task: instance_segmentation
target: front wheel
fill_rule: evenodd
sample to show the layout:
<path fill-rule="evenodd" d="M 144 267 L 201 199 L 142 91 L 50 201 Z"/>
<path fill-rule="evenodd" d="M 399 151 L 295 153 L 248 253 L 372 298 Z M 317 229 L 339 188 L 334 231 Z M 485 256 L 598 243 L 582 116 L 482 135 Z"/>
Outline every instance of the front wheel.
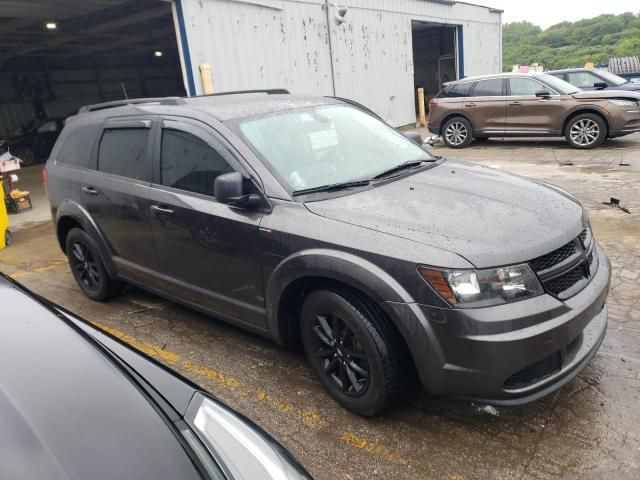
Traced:
<path fill-rule="evenodd" d="M 607 126 L 605 122 L 600 116 L 593 114 L 580 114 L 570 120 L 565 131 L 565 136 L 568 143 L 571 147 L 578 149 L 588 149 L 598 147 L 605 141 L 607 133 Z"/>
<path fill-rule="evenodd" d="M 399 351 L 392 331 L 387 328 L 379 314 L 355 297 L 345 292 L 338 293 L 330 290 L 319 290 L 312 293 L 304 300 L 301 311 L 301 331 L 304 348 L 309 363 L 332 397 L 353 413 L 366 416 L 373 416 L 378 414 L 396 398 L 400 387 Z"/>
<path fill-rule="evenodd" d="M 468 146 L 473 140 L 473 133 L 471 123 L 466 118 L 460 117 L 454 117 L 446 122 L 443 128 L 442 138 L 445 144 L 451 148 L 463 148 Z"/>
<path fill-rule="evenodd" d="M 122 291 L 122 284 L 109 276 L 99 255 L 98 250 L 94 242 L 86 232 L 79 228 L 73 228 L 69 233 L 66 240 L 66 251 L 70 268 L 77 283 L 87 297 L 93 300 L 100 301 L 104 301 L 110 299 Z"/>

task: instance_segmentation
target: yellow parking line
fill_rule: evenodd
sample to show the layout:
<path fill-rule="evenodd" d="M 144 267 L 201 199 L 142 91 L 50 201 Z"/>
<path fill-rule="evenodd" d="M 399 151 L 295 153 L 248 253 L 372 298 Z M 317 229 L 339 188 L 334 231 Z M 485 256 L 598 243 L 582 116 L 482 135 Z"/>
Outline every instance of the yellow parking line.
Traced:
<path fill-rule="evenodd" d="M 300 407 L 286 400 L 263 389 L 256 389 L 245 384 L 233 377 L 224 374 L 212 368 L 196 364 L 175 353 L 167 351 L 159 347 L 145 343 L 121 331 L 96 322 L 91 322 L 97 327 L 107 332 L 132 346 L 134 348 L 152 357 L 163 361 L 174 367 L 178 368 L 190 375 L 210 380 L 225 390 L 237 393 L 261 403 L 276 411 L 299 419 L 307 428 L 317 431 L 324 429 L 329 426 L 329 421 L 320 413 L 313 409 Z M 408 462 L 401 454 L 386 446 L 366 439 L 350 432 L 346 431 L 336 436 L 339 442 L 354 448 L 365 454 L 377 457 L 387 462 L 397 464 L 407 464 Z"/>

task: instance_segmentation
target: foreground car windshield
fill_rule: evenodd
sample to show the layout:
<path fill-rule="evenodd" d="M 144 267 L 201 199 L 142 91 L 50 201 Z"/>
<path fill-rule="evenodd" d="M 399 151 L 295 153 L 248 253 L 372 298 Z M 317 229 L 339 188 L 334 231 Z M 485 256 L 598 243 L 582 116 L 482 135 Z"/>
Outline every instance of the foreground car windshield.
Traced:
<path fill-rule="evenodd" d="M 241 121 L 238 126 L 240 133 L 255 152 L 287 185 L 293 192 L 325 186 L 370 179 L 381 173 L 386 172 L 406 162 L 435 160 L 426 151 L 397 131 L 370 115 L 350 106 L 332 105 L 290 111 L 275 115 Z"/>
<path fill-rule="evenodd" d="M 563 95 L 568 95 L 580 92 L 583 90 L 571 84 L 552 75 L 544 74 L 540 74 L 537 78 L 550 86 L 560 94 Z"/>

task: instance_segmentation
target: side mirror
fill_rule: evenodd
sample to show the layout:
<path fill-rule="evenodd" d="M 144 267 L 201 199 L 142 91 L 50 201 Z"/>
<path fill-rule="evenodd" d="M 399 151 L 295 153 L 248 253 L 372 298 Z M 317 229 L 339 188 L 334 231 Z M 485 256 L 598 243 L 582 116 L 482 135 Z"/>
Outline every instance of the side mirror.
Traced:
<path fill-rule="evenodd" d="M 415 132 L 407 132 L 409 133 L 404 133 L 405 136 L 412 141 L 420 146 L 424 145 L 423 144 L 423 139 L 421 135 L 419 133 Z"/>
<path fill-rule="evenodd" d="M 233 172 L 220 175 L 214 180 L 214 196 L 218 202 L 233 206 L 245 208 L 253 208 L 258 207 L 261 203 L 261 199 L 259 195 L 255 194 L 243 194 L 243 177 L 241 173 L 237 172 Z"/>
<path fill-rule="evenodd" d="M 597 82 L 595 83 L 594 84 L 594 88 L 601 90 L 602 89 L 606 89 L 608 86 L 608 84 L 604 82 Z"/>
<path fill-rule="evenodd" d="M 539 98 L 547 98 L 551 96 L 550 92 L 546 90 L 539 90 L 535 92 L 535 96 Z"/>

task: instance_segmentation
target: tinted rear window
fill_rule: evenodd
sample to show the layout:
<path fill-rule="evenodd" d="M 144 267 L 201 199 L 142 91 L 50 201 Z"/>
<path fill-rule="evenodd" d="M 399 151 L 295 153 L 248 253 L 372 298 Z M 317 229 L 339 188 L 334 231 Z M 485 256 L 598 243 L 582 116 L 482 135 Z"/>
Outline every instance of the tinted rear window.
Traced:
<path fill-rule="evenodd" d="M 98 170 L 108 173 L 139 180 L 149 180 L 149 175 L 150 169 L 147 163 L 145 154 L 149 130 L 145 128 L 123 128 L 119 129 L 105 129 L 99 146 L 98 163 Z"/>
<path fill-rule="evenodd" d="M 438 94 L 437 98 L 454 98 L 465 97 L 469 96 L 469 93 L 474 82 L 465 83 L 450 85 L 446 87 Z"/>
<path fill-rule="evenodd" d="M 56 157 L 57 162 L 67 165 L 84 167 L 88 166 L 93 146 L 96 140 L 99 130 L 99 125 L 84 125 L 76 128 L 68 135 Z"/>
<path fill-rule="evenodd" d="M 487 80 L 482 80 L 477 82 L 473 92 L 473 97 L 492 96 L 503 96 L 503 79 L 489 79 Z"/>

